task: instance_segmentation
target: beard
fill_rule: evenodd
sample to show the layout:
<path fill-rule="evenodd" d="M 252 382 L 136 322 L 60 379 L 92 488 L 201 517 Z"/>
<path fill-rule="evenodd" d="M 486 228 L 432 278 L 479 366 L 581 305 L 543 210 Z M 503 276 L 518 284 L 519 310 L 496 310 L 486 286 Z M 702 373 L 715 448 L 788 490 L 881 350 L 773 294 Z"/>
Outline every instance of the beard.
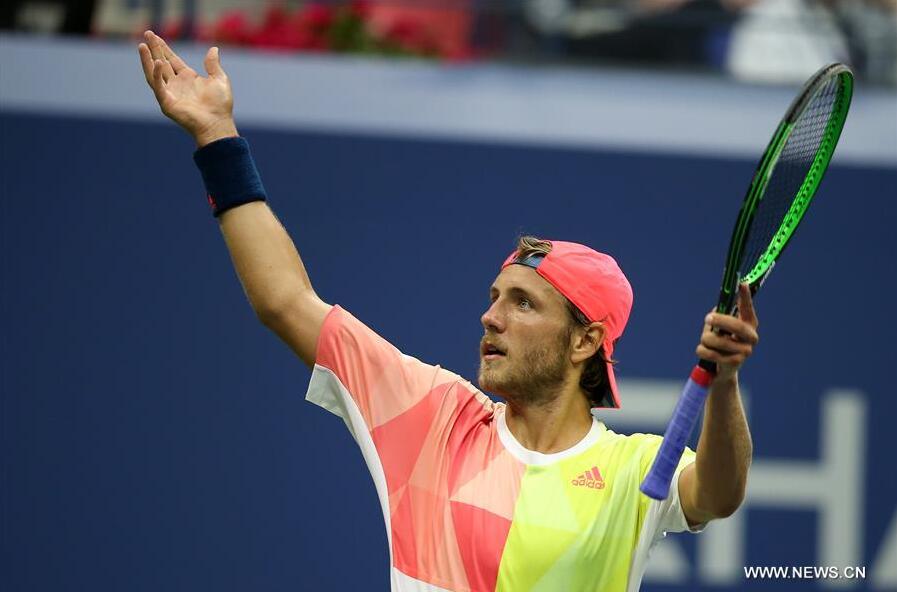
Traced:
<path fill-rule="evenodd" d="M 507 356 L 491 361 L 481 360 L 478 381 L 481 388 L 500 396 L 513 403 L 523 405 L 545 405 L 556 399 L 560 393 L 560 387 L 565 383 L 568 371 L 568 353 L 570 332 L 561 332 L 557 339 L 534 345 L 518 353 L 514 353 L 513 358 Z"/>

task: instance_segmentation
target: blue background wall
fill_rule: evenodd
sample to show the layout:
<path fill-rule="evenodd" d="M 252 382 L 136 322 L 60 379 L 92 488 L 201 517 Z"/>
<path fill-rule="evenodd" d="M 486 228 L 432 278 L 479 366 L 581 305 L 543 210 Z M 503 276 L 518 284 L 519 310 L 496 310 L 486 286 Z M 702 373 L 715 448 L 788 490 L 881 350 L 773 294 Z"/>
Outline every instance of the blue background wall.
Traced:
<path fill-rule="evenodd" d="M 388 581 L 386 538 L 374 488 L 354 443 L 340 420 L 302 401 L 310 372 L 254 316 L 240 288 L 191 160 L 192 142 L 169 124 L 5 111 L 0 115 L 2 155 L 2 418 L 2 583 L 5 590 L 387 590 Z M 584 149 L 263 129 L 244 125 L 273 207 L 296 242 L 321 297 L 346 307 L 408 353 L 474 378 L 481 315 L 496 268 L 521 232 L 585 242 L 615 255 L 636 288 L 633 316 L 616 353 L 624 380 L 651 379 L 681 382 L 691 365 L 703 315 L 712 306 L 733 216 L 755 165 L 753 158 L 712 158 L 645 150 Z M 763 341 L 742 375 L 749 392 L 756 458 L 815 460 L 820 456 L 820 396 L 832 387 L 856 391 L 866 407 L 861 524 L 862 564 L 872 569 L 896 561 L 885 542 L 897 523 L 895 346 L 894 269 L 897 168 L 839 164 L 829 171 L 810 216 L 757 302 Z M 746 565 L 819 565 L 817 512 L 765 506 L 746 512 Z M 711 587 L 692 566 L 679 585 L 644 586 L 656 590 L 814 589 L 823 583 L 740 580 L 726 587 Z M 696 537 L 679 537 L 690 567 L 696 562 Z M 851 583 L 858 589 L 874 589 L 869 581 Z"/>

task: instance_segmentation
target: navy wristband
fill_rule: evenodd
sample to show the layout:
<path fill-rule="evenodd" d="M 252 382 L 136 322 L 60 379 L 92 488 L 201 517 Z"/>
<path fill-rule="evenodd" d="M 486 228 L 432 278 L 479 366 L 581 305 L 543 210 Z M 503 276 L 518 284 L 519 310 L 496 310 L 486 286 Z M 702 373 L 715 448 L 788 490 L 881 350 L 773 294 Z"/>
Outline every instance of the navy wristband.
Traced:
<path fill-rule="evenodd" d="M 197 150 L 193 156 L 195 162 L 201 173 L 207 193 L 207 197 L 215 218 L 227 210 L 240 205 L 254 201 L 266 201 L 266 194 L 246 141 L 243 137 L 231 137 L 215 141 Z"/>

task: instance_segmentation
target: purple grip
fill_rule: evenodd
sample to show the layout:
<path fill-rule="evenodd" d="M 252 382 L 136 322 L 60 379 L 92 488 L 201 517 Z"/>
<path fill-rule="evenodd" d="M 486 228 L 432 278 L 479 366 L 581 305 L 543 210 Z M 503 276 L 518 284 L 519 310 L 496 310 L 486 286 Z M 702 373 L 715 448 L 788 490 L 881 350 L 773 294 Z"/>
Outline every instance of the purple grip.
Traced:
<path fill-rule="evenodd" d="M 685 386 L 674 411 L 653 464 L 640 488 L 643 493 L 656 500 L 662 500 L 668 497 L 671 482 L 688 439 L 693 431 L 695 423 L 702 410 L 713 375 L 702 368 L 696 366 Z"/>

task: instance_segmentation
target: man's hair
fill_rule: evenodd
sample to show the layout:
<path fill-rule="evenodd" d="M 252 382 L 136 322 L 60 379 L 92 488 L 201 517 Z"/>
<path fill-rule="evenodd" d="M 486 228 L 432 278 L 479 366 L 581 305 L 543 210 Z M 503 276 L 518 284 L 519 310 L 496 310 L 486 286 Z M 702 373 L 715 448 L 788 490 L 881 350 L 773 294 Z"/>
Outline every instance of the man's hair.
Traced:
<path fill-rule="evenodd" d="M 603 343 L 599 348 L 598 352 L 586 361 L 579 385 L 586 393 L 590 402 L 593 407 L 600 405 L 605 397 L 608 382 L 606 364 L 616 362 L 606 358 Z M 552 243 L 527 234 L 518 238 L 516 258 L 521 259 L 536 255 L 545 256 L 552 250 Z M 571 322 L 569 328 L 571 333 L 577 324 L 584 327 L 588 327 L 590 322 L 583 312 L 578 309 L 570 300 L 565 297 L 564 298 Z"/>

